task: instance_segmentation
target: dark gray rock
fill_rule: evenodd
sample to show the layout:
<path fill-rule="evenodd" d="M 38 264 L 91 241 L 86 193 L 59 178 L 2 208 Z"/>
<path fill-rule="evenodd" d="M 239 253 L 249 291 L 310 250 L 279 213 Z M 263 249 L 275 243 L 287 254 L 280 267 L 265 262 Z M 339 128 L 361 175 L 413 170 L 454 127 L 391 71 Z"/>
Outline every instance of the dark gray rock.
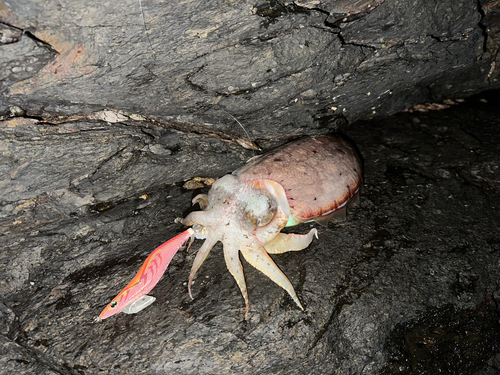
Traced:
<path fill-rule="evenodd" d="M 490 375 L 499 369 L 500 160 L 498 91 L 460 103 L 443 99 L 466 97 L 486 88 L 498 88 L 499 8 L 497 1 L 360 1 L 162 2 L 132 0 L 127 2 L 70 2 L 21 0 L 0 5 L 0 374 L 231 373 L 254 374 L 352 374 L 441 372 Z M 350 210 L 346 222 L 319 229 L 320 237 L 305 251 L 273 257 L 290 279 L 306 310 L 302 313 L 282 290 L 246 263 L 245 273 L 250 296 L 250 319 L 244 322 L 244 303 L 232 277 L 226 270 L 220 246 L 214 247 L 193 284 L 194 301 L 187 294 L 187 278 L 199 241 L 188 252 L 180 251 L 153 292 L 158 301 L 137 315 L 121 314 L 98 324 L 92 320 L 128 282 L 154 248 L 184 229 L 173 220 L 188 215 L 194 195 L 209 190 L 209 180 L 234 170 L 252 155 L 300 135 L 323 133 L 339 128 L 356 142 L 365 160 L 365 191 L 359 206 Z M 312 226 L 307 223 L 292 230 L 304 234 Z M 384 118 L 405 108 L 408 112 Z M 376 116 L 378 120 L 352 123 Z"/>
<path fill-rule="evenodd" d="M 140 211 L 149 205 L 149 201 L 138 197 L 146 197 L 149 192 L 199 175 L 216 177 L 232 170 L 252 156 L 252 152 L 215 138 L 194 137 L 171 129 L 101 122 L 76 121 L 59 124 L 45 124 L 36 119 L 22 118 L 13 118 L 2 122 L 2 161 L 0 165 L 2 196 L 0 232 L 8 238 L 8 243 L 22 244 L 26 236 L 38 236 L 43 232 L 48 233 L 48 241 L 53 247 L 59 238 L 51 234 L 52 229 L 64 223 L 64 235 L 75 240 L 96 230 L 94 218 L 88 216 L 89 208 L 98 213 L 114 207 L 123 200 L 137 199 L 135 210 Z M 36 240 L 32 245 L 21 246 L 23 256 L 7 248 L 0 253 L 0 268 L 5 276 L 0 282 L 0 291 L 7 285 L 15 289 L 28 280 L 29 269 L 42 263 L 45 246 Z M 113 225 L 119 233 L 123 230 L 124 223 L 120 221 Z M 181 216 L 182 210 L 175 215 Z"/>
<path fill-rule="evenodd" d="M 207 2 L 197 1 L 157 3 L 153 1 L 129 0 L 120 7 L 113 3 L 94 2 L 62 4 L 56 1 L 19 0 L 3 7 L 0 14 L 8 44 L 0 45 L 2 52 L 0 59 L 2 81 L 0 106 L 18 105 L 34 115 L 49 112 L 72 114 L 110 108 L 177 121 L 185 126 L 195 124 L 203 128 L 235 133 L 235 122 L 224 110 L 240 119 L 254 138 L 281 138 L 281 134 L 313 134 L 328 126 L 335 128 L 334 120 L 345 118 L 351 120 L 391 114 L 426 101 L 439 101 L 451 97 L 464 97 L 488 88 L 498 87 L 499 5 L 493 1 L 478 2 L 449 0 L 433 4 L 423 1 L 400 0 L 318 1 Z"/>
<path fill-rule="evenodd" d="M 364 158 L 366 186 L 360 205 L 349 210 L 347 221 L 318 229 L 321 237 L 300 253 L 274 256 L 277 263 L 290 278 L 306 310 L 300 311 L 286 293 L 249 265 L 244 265 L 250 297 L 250 319 L 244 322 L 244 302 L 232 277 L 226 270 L 220 246 L 216 246 L 202 266 L 193 286 L 194 300 L 188 297 L 186 283 L 195 252 L 180 251 L 154 291 L 158 301 L 137 315 L 119 314 L 100 323 L 92 322 L 106 304 L 129 282 L 152 249 L 183 229 L 173 219 L 187 214 L 192 196 L 209 188 L 188 191 L 182 188 L 183 178 L 175 164 L 192 166 L 184 173 L 208 177 L 224 173 L 251 153 L 219 139 L 206 144 L 206 138 L 159 127 L 77 121 L 56 125 L 34 124 L 22 118 L 3 122 L 4 144 L 20 152 L 16 165 L 24 165 L 23 155 L 30 155 L 30 165 L 10 171 L 11 201 L 2 203 L 2 306 L 0 323 L 5 373 L 33 374 L 40 373 L 83 374 L 110 373 L 254 373 L 347 374 L 447 372 L 474 374 L 492 374 L 498 363 L 500 328 L 498 321 L 500 238 L 498 233 L 500 193 L 498 117 L 498 92 L 488 97 L 489 105 L 473 98 L 469 102 L 440 111 L 404 113 L 384 120 L 357 123 L 343 129 L 356 142 Z M 34 180 L 38 169 L 30 169 L 31 163 L 44 163 L 46 172 L 31 189 L 24 190 L 29 172 Z M 203 143 L 208 164 L 182 163 L 180 158 L 193 158 Z M 304 224 L 291 231 L 306 233 L 312 224 Z M 150 152 L 152 144 L 172 152 Z M 76 165 L 82 172 L 71 175 L 71 167 Z M 77 138 L 83 153 L 76 156 Z M 138 173 L 142 166 L 150 175 Z M 2 164 L 14 160 L 11 154 Z"/>

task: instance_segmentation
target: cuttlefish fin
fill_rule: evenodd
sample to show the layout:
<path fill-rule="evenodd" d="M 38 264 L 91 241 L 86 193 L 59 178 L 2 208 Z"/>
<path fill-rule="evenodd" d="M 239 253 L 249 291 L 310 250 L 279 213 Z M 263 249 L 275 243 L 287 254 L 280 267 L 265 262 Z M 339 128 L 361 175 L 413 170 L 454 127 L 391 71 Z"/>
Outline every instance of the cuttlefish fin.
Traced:
<path fill-rule="evenodd" d="M 247 262 L 270 278 L 274 282 L 287 291 L 299 308 L 303 310 L 303 308 L 296 294 L 292 285 L 286 276 L 277 266 L 263 247 L 255 247 L 253 248 L 244 248 L 240 249 Z"/>
<path fill-rule="evenodd" d="M 338 222 L 345 221 L 346 219 L 346 207 L 344 204 L 344 206 L 338 209 L 327 215 L 319 217 L 312 219 L 315 221 L 319 224 L 323 226 L 327 226 L 329 221 Z"/>
<path fill-rule="evenodd" d="M 327 226 L 329 221 L 338 222 L 345 221 L 346 219 L 347 207 L 358 204 L 360 200 L 360 189 L 358 189 L 351 197 L 338 208 L 332 212 L 323 216 L 317 217 L 312 220 L 316 221 L 319 224 L 323 226 Z"/>
<path fill-rule="evenodd" d="M 349 207 L 351 205 L 355 205 L 359 204 L 360 200 L 360 189 L 358 189 L 354 195 L 349 199 L 348 203 Z"/>
<path fill-rule="evenodd" d="M 134 314 L 139 312 L 147 307 L 153 303 L 156 299 L 155 297 L 147 295 L 143 295 L 135 301 L 125 307 L 122 311 L 123 313 L 130 314 Z"/>
<path fill-rule="evenodd" d="M 284 253 L 290 251 L 299 251 L 308 247 L 312 240 L 315 235 L 317 239 L 318 237 L 317 230 L 314 227 L 309 233 L 305 235 L 293 234 L 289 234 L 279 233 L 275 238 L 264 245 L 266 251 L 271 254 L 277 254 Z"/>

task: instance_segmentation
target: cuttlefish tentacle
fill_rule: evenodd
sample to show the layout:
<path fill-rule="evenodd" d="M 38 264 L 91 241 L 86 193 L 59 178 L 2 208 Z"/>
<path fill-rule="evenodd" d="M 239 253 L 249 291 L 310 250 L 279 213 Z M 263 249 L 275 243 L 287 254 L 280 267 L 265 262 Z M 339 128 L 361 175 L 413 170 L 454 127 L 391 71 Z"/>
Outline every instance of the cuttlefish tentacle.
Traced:
<path fill-rule="evenodd" d="M 308 247 L 312 240 L 315 235 L 318 239 L 317 231 L 314 227 L 309 233 L 305 235 L 293 234 L 288 234 L 280 233 L 273 239 L 265 244 L 264 247 L 267 252 L 271 254 L 279 254 L 284 253 L 290 251 L 299 251 Z"/>
<path fill-rule="evenodd" d="M 297 296 L 291 283 L 284 273 L 279 269 L 263 247 L 257 245 L 255 246 L 239 248 L 246 261 L 254 267 L 269 277 L 274 282 L 281 287 L 286 290 L 298 306 L 303 310 L 303 308 Z"/>
<path fill-rule="evenodd" d="M 245 281 L 243 269 L 242 265 L 239 258 L 239 250 L 236 243 L 228 240 L 223 241 L 224 251 L 224 256 L 227 267 L 229 271 L 232 275 L 236 281 L 240 289 L 242 294 L 245 301 L 246 308 L 245 315 L 245 319 L 249 318 L 248 317 L 249 307 L 249 302 L 248 293 Z"/>
<path fill-rule="evenodd" d="M 217 232 L 210 232 L 208 236 L 203 244 L 200 248 L 196 256 L 192 266 L 188 282 L 188 289 L 189 295 L 193 300 L 191 289 L 192 282 L 197 271 L 205 260 L 213 246 L 221 239 Z"/>

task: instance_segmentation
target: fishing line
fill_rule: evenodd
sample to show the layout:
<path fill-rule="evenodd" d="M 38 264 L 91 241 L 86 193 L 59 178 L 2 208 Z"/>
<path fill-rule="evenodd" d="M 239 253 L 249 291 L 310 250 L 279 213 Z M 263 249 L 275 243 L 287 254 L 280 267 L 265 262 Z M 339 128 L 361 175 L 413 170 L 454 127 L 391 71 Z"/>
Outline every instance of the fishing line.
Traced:
<path fill-rule="evenodd" d="M 147 27 L 144 13 L 142 4 L 142 0 L 138 0 L 140 8 L 141 15 L 142 17 L 145 34 L 147 38 L 149 45 L 152 51 L 155 58 L 156 58 L 156 53 L 152 45 L 149 35 Z"/>

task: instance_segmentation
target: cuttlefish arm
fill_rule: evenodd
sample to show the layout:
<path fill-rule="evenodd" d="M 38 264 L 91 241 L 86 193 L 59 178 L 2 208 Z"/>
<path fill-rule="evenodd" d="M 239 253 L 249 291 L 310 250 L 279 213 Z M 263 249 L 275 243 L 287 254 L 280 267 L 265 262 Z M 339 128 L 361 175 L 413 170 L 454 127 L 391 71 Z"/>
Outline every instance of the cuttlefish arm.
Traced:
<path fill-rule="evenodd" d="M 312 229 L 307 235 L 289 234 L 279 233 L 282 228 L 289 225 L 290 222 L 294 222 L 293 218 L 291 220 L 291 214 L 285 191 L 281 185 L 271 180 L 264 180 L 263 183 L 267 191 L 272 195 L 276 202 L 278 207 L 277 218 L 264 228 L 257 228 L 255 232 L 261 242 L 264 243 L 265 250 L 269 253 L 275 254 L 284 253 L 290 251 L 298 251 L 307 248 L 315 235 L 318 239 L 317 229 Z"/>
<path fill-rule="evenodd" d="M 239 249 L 247 262 L 270 278 L 274 282 L 282 288 L 285 289 L 299 307 L 303 310 L 303 308 L 297 296 L 291 283 L 284 273 L 280 270 L 262 246 L 255 245 L 253 246 L 246 246 Z M 245 320 L 248 316 L 248 302 L 247 301 Z"/>
<path fill-rule="evenodd" d="M 316 230 L 311 231 L 311 236 L 291 235 L 289 237 L 285 236 L 274 242 L 267 239 L 274 238 L 279 231 L 284 227 L 288 219 L 288 214 L 287 216 L 279 206 L 273 220 L 266 226 L 254 229 L 246 241 L 239 241 L 238 237 L 230 236 L 225 236 L 223 241 L 225 261 L 228 269 L 236 281 L 244 298 L 246 307 L 245 314 L 245 319 L 248 319 L 249 305 L 248 293 L 244 277 L 242 266 L 238 255 L 240 251 L 247 262 L 266 275 L 274 282 L 287 291 L 298 306 L 303 309 L 291 283 L 283 272 L 278 267 L 270 257 L 262 244 L 267 242 L 271 244 L 272 249 L 276 248 L 279 249 L 293 247 L 306 247 L 305 242 L 310 242 Z M 288 238 L 288 241 L 283 241 L 284 238 Z"/>
<path fill-rule="evenodd" d="M 176 219 L 176 222 L 180 222 L 186 226 L 191 226 L 197 224 L 203 227 L 211 227 L 214 221 L 219 219 L 217 216 L 217 211 L 213 210 L 208 210 L 204 211 L 197 211 L 191 212 L 185 219 L 180 218 Z"/>
<path fill-rule="evenodd" d="M 193 299 L 191 288 L 194 277 L 197 271 L 201 266 L 205 260 L 208 255 L 210 251 L 213 247 L 220 239 L 216 232 L 212 232 L 207 235 L 207 237 L 205 241 L 198 251 L 198 252 L 193 263 L 189 277 L 188 284 L 188 288 L 189 296 Z"/>
<path fill-rule="evenodd" d="M 239 252 L 238 241 L 228 238 L 223 241 L 224 252 L 224 256 L 227 268 L 236 281 L 237 284 L 243 296 L 246 305 L 245 318 L 246 320 L 248 318 L 249 306 L 249 302 L 248 293 L 244 276 L 243 268 L 241 262 L 239 258 Z"/>
<path fill-rule="evenodd" d="M 318 237 L 317 231 L 314 227 L 309 233 L 305 235 L 293 234 L 288 234 L 280 233 L 274 238 L 268 242 L 264 246 L 266 251 L 270 254 L 279 254 L 284 253 L 290 251 L 299 251 L 307 248 L 312 241 L 314 236 Z"/>

